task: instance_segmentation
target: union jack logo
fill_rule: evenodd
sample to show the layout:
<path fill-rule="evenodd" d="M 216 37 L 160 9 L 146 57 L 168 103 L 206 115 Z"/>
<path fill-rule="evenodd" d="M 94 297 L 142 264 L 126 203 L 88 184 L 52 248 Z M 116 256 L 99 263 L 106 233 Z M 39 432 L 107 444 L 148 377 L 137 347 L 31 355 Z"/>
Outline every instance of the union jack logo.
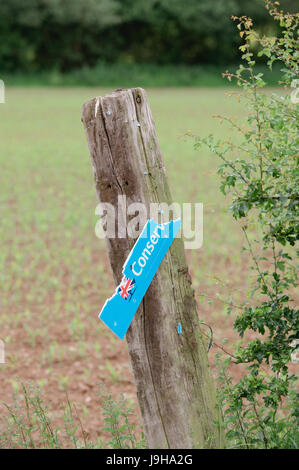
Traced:
<path fill-rule="evenodd" d="M 124 277 L 118 289 L 118 292 L 121 296 L 123 298 L 126 300 L 130 297 L 129 301 L 130 301 L 132 296 L 135 291 L 136 290 L 132 291 L 132 290 L 135 286 L 135 279 L 132 279 L 132 280 L 125 277 Z"/>

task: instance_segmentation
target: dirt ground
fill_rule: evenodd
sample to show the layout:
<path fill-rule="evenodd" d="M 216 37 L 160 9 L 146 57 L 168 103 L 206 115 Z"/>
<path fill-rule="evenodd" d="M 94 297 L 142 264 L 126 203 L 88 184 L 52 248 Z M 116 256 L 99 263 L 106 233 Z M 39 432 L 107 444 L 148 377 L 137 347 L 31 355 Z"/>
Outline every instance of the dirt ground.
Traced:
<path fill-rule="evenodd" d="M 5 380 L 1 382 L 1 401 L 12 405 L 13 394 L 20 391 L 18 379 L 26 383 L 33 381 L 41 386 L 43 396 L 49 408 L 54 427 L 62 425 L 63 409 L 66 403 L 65 387 L 67 389 L 70 402 L 75 404 L 88 439 L 95 441 L 99 435 L 104 441 L 108 439 L 108 433 L 101 430 L 104 426 L 99 393 L 99 383 L 102 382 L 116 400 L 122 394 L 132 403 L 134 410 L 130 423 L 137 425 L 137 434 L 140 434 L 140 415 L 137 403 L 136 390 L 126 343 L 116 339 L 106 327 L 100 325 L 98 329 L 86 328 L 84 334 L 84 343 L 70 335 L 68 318 L 61 315 L 58 321 L 47 318 L 47 335 L 44 337 L 42 328 L 36 328 L 42 311 L 32 298 L 30 306 L 24 289 L 24 300 L 35 315 L 29 319 L 21 319 L 13 326 L 2 329 L 3 337 L 10 339 L 6 347 L 6 364 L 2 366 L 2 378 L 4 372 Z M 200 320 L 212 327 L 214 336 L 214 344 L 209 353 L 209 358 L 212 374 L 216 376 L 215 354 L 222 351 L 222 341 L 225 337 L 228 341 L 224 347 L 227 352 L 232 351 L 232 345 L 238 337 L 232 328 L 233 318 L 219 314 L 223 308 L 221 301 L 217 300 L 213 303 L 213 312 L 209 303 L 203 303 L 198 300 Z M 98 291 L 90 292 L 90 288 L 77 286 L 83 300 L 89 304 L 88 310 L 95 313 L 107 298 Z M 51 338 L 58 345 L 61 352 L 50 357 L 45 357 L 44 353 Z M 30 342 L 24 330 L 24 320 L 34 329 L 41 332 Z M 105 253 L 100 253 L 100 258 L 105 260 L 105 271 L 109 286 L 113 285 L 109 264 Z M 213 296 L 214 287 L 202 285 L 196 292 L 198 299 L 201 292 Z M 70 277 L 66 268 L 63 279 L 65 293 L 70 287 Z M 232 366 L 232 373 L 236 379 L 244 372 L 240 366 Z M 100 346 L 100 358 L 94 351 L 92 346 L 97 341 Z M 203 325 L 202 330 L 204 334 L 209 336 L 209 329 Z M 228 276 L 233 267 L 227 260 L 227 268 Z M 98 320 L 89 318 L 87 321 L 89 325 Z M 246 279 L 240 278 L 240 289 Z M 49 295 L 48 307 L 53 300 Z M 85 350 L 81 351 L 81 344 L 85 344 Z M 63 312 L 63 297 L 60 305 Z M 95 253 L 94 262 L 99 257 Z M 5 413 L 3 406 L 1 411 Z"/>

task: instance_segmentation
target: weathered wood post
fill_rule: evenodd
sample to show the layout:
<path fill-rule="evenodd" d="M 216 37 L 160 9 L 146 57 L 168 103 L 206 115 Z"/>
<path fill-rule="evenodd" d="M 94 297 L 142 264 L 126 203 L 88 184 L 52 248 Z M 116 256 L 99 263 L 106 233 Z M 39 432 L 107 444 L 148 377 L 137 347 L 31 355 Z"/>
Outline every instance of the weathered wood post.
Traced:
<path fill-rule="evenodd" d="M 176 239 L 158 270 L 135 316 L 126 336 L 135 379 L 146 439 L 150 448 L 219 448 L 222 444 L 219 429 L 214 386 L 210 373 L 206 350 L 202 340 L 196 303 L 186 262 L 182 239 Z M 117 207 L 118 195 L 126 195 L 128 204 L 141 201 L 149 209 L 150 203 L 172 203 L 151 111 L 144 90 L 139 88 L 124 90 L 119 90 L 107 96 L 95 98 L 83 105 L 82 117 L 92 161 L 97 194 L 100 202 L 108 202 Z M 120 283 L 123 265 L 135 241 L 129 238 L 106 239 L 112 269 L 116 285 Z M 182 324 L 182 333 L 178 335 L 178 323 Z"/>

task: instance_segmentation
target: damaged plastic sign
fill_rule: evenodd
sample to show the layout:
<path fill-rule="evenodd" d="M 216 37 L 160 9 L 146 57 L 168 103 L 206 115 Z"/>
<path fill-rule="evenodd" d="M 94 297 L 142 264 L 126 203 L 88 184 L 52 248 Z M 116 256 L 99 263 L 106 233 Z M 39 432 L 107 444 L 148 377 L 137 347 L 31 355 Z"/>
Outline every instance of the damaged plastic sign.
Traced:
<path fill-rule="evenodd" d="M 138 239 L 130 253 L 124 265 L 122 273 L 123 277 L 120 285 L 116 288 L 115 293 L 111 298 L 107 300 L 99 316 L 99 318 L 121 339 L 123 339 L 140 304 L 153 278 L 165 255 L 181 227 L 181 218 L 164 224 L 158 224 L 152 219 L 147 221 Z"/>

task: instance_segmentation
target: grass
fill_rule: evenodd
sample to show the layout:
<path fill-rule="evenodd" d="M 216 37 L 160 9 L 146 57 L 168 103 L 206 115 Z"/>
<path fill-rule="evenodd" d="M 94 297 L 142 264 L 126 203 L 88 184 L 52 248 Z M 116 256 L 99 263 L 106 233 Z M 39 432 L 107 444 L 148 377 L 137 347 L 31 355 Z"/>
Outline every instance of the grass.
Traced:
<path fill-rule="evenodd" d="M 92 442 L 84 428 L 75 405 L 72 405 L 66 391 L 63 411 L 63 426 L 57 427 L 53 421 L 43 397 L 40 385 L 31 383 L 26 386 L 21 381 L 18 385 L 22 390 L 22 395 L 16 395 L 11 405 L 3 404 L 8 413 L 5 425 L 5 431 L 0 434 L 0 448 L 48 448 L 52 449 L 61 448 L 91 449 L 102 448 L 132 449 L 145 447 L 145 442 L 142 436 L 138 439 L 135 433 L 135 426 L 130 423 L 130 418 L 133 412 L 129 402 L 122 397 L 117 401 L 113 400 L 111 395 L 101 388 L 100 393 L 102 400 L 102 409 L 105 425 L 104 429 L 109 435 L 110 439 L 105 445 L 100 438 Z"/>
<path fill-rule="evenodd" d="M 44 398 L 57 423 L 64 419 L 59 407 L 67 388 L 71 402 L 75 402 L 80 417 L 87 418 L 85 428 L 89 435 L 97 439 L 101 429 L 100 404 L 97 390 L 99 381 L 103 381 L 114 397 L 121 391 L 134 403 L 135 424 L 139 423 L 135 389 L 125 343 L 117 340 L 97 319 L 97 315 L 105 300 L 113 292 L 113 283 L 104 241 L 97 239 L 94 233 L 96 198 L 89 154 L 80 118 L 82 104 L 92 97 L 110 92 L 112 88 L 60 88 L 8 87 L 6 91 L 6 104 L 0 104 L 0 165 L 1 248 L 0 255 L 0 336 L 5 342 L 6 364 L 1 366 L 1 401 L 11 404 L 13 390 L 20 395 L 17 379 L 24 381 L 32 380 L 43 385 Z M 200 302 L 200 318 L 213 327 L 216 342 L 231 334 L 231 320 L 224 315 L 224 306 L 220 299 L 224 290 L 232 289 L 238 298 L 247 287 L 249 275 L 246 261 L 240 262 L 240 232 L 225 209 L 225 202 L 218 189 L 215 158 L 204 151 L 195 152 L 191 141 L 183 137 L 187 130 L 203 135 L 213 132 L 221 138 L 232 132 L 225 124 L 221 126 L 211 115 L 227 113 L 241 120 L 246 111 L 237 101 L 224 94 L 230 89 L 218 88 L 147 89 L 174 199 L 179 202 L 204 202 L 204 244 L 201 250 L 187 253 L 196 295 Z M 100 436 L 107 443 L 109 438 L 105 430 Z M 210 360 L 214 368 L 213 351 Z M 0 435 L 4 430 L 0 422 Z"/>
<path fill-rule="evenodd" d="M 192 66 L 180 65 L 130 64 L 119 64 L 117 63 L 111 64 L 100 63 L 93 68 L 85 67 L 69 72 L 63 73 L 54 70 L 50 71 L 38 72 L 19 73 L 15 71 L 11 74 L 7 73 L 1 74 L 1 77 L 8 86 L 16 85 L 19 86 L 62 86 L 67 87 L 104 86 L 119 88 L 140 86 L 145 87 L 197 87 L 201 86 L 216 87 L 223 87 L 222 72 L 227 69 L 234 71 L 237 67 L 234 65 L 221 65 L 217 66 L 204 64 Z M 280 78 L 280 65 L 274 64 L 272 73 L 265 65 L 257 65 L 256 70 L 257 73 L 264 73 L 267 83 L 272 86 L 275 86 Z"/>

